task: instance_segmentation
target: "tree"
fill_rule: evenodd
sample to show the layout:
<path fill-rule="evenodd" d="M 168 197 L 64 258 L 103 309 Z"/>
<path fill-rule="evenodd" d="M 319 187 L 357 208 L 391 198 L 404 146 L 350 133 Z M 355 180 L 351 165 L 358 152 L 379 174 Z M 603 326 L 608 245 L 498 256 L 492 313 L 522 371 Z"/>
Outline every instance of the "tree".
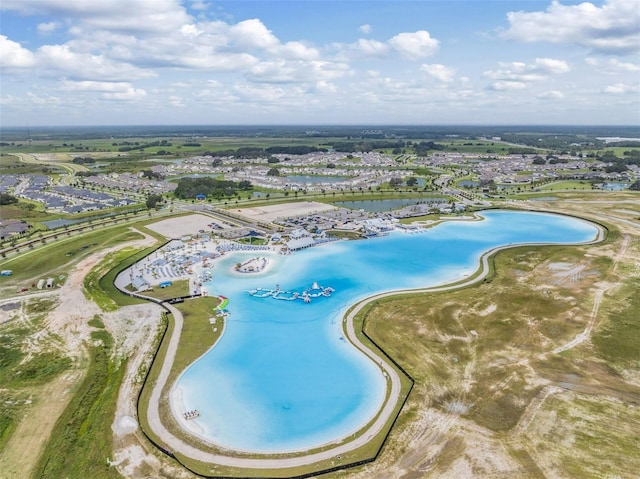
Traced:
<path fill-rule="evenodd" d="M 147 198 L 145 203 L 148 209 L 157 208 L 159 203 L 163 203 L 163 199 L 162 195 L 158 194 L 149 194 Z"/>
<path fill-rule="evenodd" d="M 406 182 L 406 185 L 410 187 L 413 186 L 415 186 L 418 182 L 417 178 L 413 176 L 409 178 L 408 178 Z"/>
<path fill-rule="evenodd" d="M 397 177 L 395 177 L 390 179 L 389 184 L 392 187 L 397 187 L 401 185 L 402 183 L 402 179 Z"/>
<path fill-rule="evenodd" d="M 280 176 L 280 173 L 278 169 L 276 168 L 272 168 L 268 170 L 267 175 L 268 176 Z"/>
<path fill-rule="evenodd" d="M 640 180 L 638 180 L 629 186 L 629 190 L 636 191 L 640 191 Z"/>
<path fill-rule="evenodd" d="M 18 202 L 18 198 L 6 193 L 0 193 L 0 205 L 6 205 L 13 204 Z"/>

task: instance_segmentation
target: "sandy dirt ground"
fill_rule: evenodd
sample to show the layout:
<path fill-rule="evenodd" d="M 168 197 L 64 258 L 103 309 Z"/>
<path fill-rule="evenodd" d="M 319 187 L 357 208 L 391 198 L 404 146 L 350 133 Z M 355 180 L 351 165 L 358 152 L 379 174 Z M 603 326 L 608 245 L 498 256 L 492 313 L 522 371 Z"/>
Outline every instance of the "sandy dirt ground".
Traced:
<path fill-rule="evenodd" d="M 0 455 L 0 469 L 3 478 L 12 478 L 21 479 L 29 476 L 58 418 L 68 404 L 73 386 L 82 379 L 86 371 L 85 361 L 87 357 L 86 342 L 90 340 L 91 327 L 87 324 L 94 316 L 99 315 L 110 332 L 117 334 L 116 339 L 119 343 L 119 354 L 127 355 L 132 346 L 148 337 L 149 325 L 157 324 L 159 320 L 159 312 L 149 313 L 146 305 L 142 308 L 138 306 L 124 308 L 112 313 L 102 313 L 98 306 L 86 298 L 83 293 L 83 281 L 89 271 L 109 253 L 127 246 L 138 247 L 149 246 L 155 243 L 155 239 L 147 235 L 144 239 L 135 241 L 96 253 L 81 261 L 69 275 L 63 287 L 58 292 L 58 304 L 47 316 L 44 327 L 62 339 L 62 345 L 74 362 L 74 367 L 67 373 L 46 385 L 37 395 L 39 399 L 34 402 L 27 415 L 21 420 L 5 449 Z M 141 318 L 144 326 L 140 328 L 136 321 Z"/>
<path fill-rule="evenodd" d="M 168 239 L 178 239 L 185 235 L 193 235 L 197 234 L 202 230 L 209 232 L 211 228 L 208 226 L 212 223 L 216 223 L 220 224 L 220 222 L 209 216 L 201 214 L 193 214 L 186 216 L 182 216 L 178 218 L 170 218 L 156 222 L 145 227 L 164 236 Z"/>
<path fill-rule="evenodd" d="M 284 218 L 292 216 L 313 214 L 338 209 L 337 207 L 323 203 L 307 201 L 303 202 L 287 203 L 260 207 L 239 209 L 238 212 L 244 216 L 257 220 L 268 221 L 272 221 L 278 218 Z"/>

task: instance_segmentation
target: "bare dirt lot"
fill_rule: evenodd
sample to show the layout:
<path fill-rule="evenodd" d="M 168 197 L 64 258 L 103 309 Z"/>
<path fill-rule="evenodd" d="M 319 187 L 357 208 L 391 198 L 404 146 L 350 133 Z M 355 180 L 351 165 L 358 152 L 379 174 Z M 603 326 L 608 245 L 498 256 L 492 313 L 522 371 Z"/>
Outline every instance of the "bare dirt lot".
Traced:
<path fill-rule="evenodd" d="M 192 214 L 190 215 L 165 219 L 148 225 L 147 228 L 164 236 L 168 239 L 178 239 L 186 235 L 195 235 L 204 230 L 208 232 L 212 229 L 208 226 L 212 223 L 221 223 L 210 216 L 200 214 Z"/>
<path fill-rule="evenodd" d="M 285 218 L 291 216 L 315 214 L 321 212 L 333 210 L 338 208 L 334 206 L 317 202 L 306 201 L 306 202 L 285 203 L 281 204 L 252 208 L 244 208 L 237 211 L 244 216 L 257 220 L 268 221 L 272 221 L 278 218 Z"/>

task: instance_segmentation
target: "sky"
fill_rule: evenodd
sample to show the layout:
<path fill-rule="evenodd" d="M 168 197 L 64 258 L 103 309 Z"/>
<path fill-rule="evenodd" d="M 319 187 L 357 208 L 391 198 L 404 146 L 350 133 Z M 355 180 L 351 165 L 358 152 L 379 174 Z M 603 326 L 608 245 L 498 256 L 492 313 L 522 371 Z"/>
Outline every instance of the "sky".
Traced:
<path fill-rule="evenodd" d="M 448 0 L 396 1 L 354 0 L 224 1 L 202 0 L 0 0 L 0 123 L 2 127 L 89 125 L 525 125 L 640 125 L 640 0 L 605 0 L 585 2 L 566 0 Z"/>

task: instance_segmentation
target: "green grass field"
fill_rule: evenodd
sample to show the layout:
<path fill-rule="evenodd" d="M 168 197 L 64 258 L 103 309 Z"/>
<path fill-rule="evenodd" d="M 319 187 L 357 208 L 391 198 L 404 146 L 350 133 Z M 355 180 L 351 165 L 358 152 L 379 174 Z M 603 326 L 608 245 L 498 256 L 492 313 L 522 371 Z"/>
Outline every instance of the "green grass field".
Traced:
<path fill-rule="evenodd" d="M 111 425 L 115 412 L 117 396 L 125 369 L 126 363 L 112 360 L 110 356 L 113 343 L 112 337 L 103 329 L 91 333 L 92 339 L 97 343 L 89 347 L 89 366 L 82 382 L 78 386 L 70 403 L 56 424 L 46 449 L 40 459 L 35 471 L 34 478 L 77 478 L 86 477 L 89 470 L 92 478 L 108 479 L 121 477 L 109 463 L 112 453 L 112 438 Z"/>

